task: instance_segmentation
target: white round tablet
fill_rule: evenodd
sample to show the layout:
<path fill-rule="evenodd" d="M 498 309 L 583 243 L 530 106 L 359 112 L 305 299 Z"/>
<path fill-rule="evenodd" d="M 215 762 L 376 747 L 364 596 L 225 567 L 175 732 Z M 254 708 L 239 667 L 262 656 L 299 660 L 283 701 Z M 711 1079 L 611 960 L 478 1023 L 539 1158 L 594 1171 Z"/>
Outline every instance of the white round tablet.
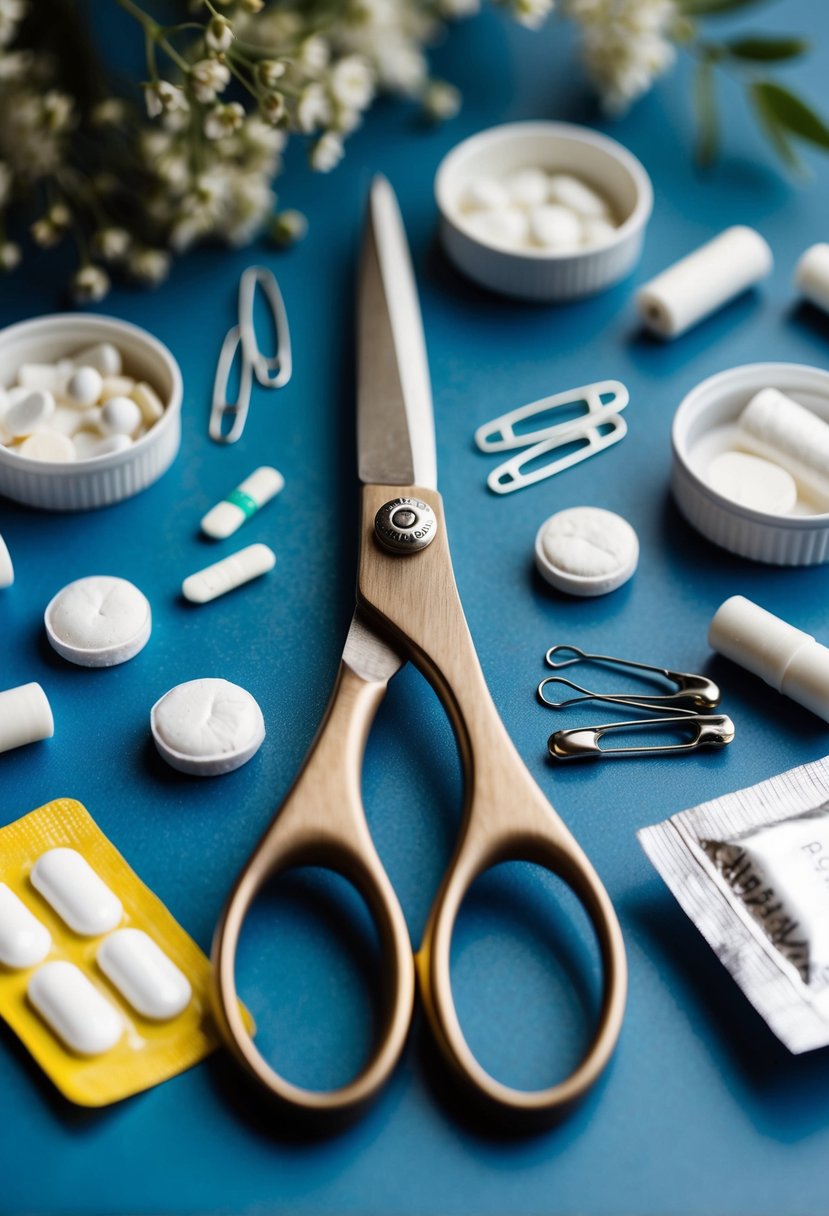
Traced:
<path fill-rule="evenodd" d="M 242 688 L 221 678 L 201 678 L 178 685 L 163 696 L 151 709 L 151 731 L 159 754 L 175 769 L 192 775 L 213 776 L 229 772 L 246 763 L 257 752 L 265 737 L 265 726 L 261 709 L 252 695 Z"/>
<path fill-rule="evenodd" d="M 544 579 L 558 589 L 579 596 L 595 596 L 604 594 L 618 588 L 633 575 L 638 562 L 639 546 L 636 533 L 629 523 L 617 514 L 596 507 L 575 507 L 560 511 L 544 522 L 539 529 L 535 541 L 536 566 Z"/>
<path fill-rule="evenodd" d="M 104 667 L 120 664 L 135 656 L 147 644 L 151 631 L 151 608 L 143 592 L 123 578 L 99 575 L 79 579 L 67 585 L 50 602 L 45 611 L 45 623 L 48 640 L 57 653 L 69 661 L 83 666 Z"/>
<path fill-rule="evenodd" d="M 712 489 L 724 497 L 742 506 L 759 511 L 777 515 L 789 513 L 795 505 L 797 498 L 797 487 L 793 477 L 786 469 L 764 458 L 737 451 L 727 451 L 716 456 L 708 465 L 707 480 Z"/>

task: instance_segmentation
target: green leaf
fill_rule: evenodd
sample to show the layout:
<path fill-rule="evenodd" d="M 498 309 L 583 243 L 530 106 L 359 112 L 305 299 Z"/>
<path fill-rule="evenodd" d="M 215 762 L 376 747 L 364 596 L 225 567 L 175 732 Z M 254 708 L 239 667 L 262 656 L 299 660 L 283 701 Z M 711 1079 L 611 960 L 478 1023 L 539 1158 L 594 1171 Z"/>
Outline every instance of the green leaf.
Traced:
<path fill-rule="evenodd" d="M 695 17 L 704 17 L 730 13 L 756 5 L 763 0 L 679 0 L 679 7 L 684 14 Z"/>
<path fill-rule="evenodd" d="M 727 42 L 724 49 L 730 57 L 756 62 L 774 62 L 788 60 L 801 56 L 812 47 L 808 40 L 796 37 L 780 37 L 748 36 Z"/>
<path fill-rule="evenodd" d="M 716 103 L 714 70 L 710 61 L 702 60 L 697 65 L 694 81 L 693 98 L 697 121 L 696 160 L 701 169 L 709 167 L 716 157 L 719 147 L 719 123 Z"/>
<path fill-rule="evenodd" d="M 829 128 L 821 117 L 805 102 L 789 89 L 773 81 L 758 81 L 752 87 L 754 93 L 767 113 L 773 116 L 777 124 L 788 132 L 825 150 L 829 150 Z"/>
<path fill-rule="evenodd" d="M 781 161 L 795 173 L 803 174 L 803 166 L 791 144 L 785 127 L 780 121 L 774 109 L 769 103 L 765 88 L 766 82 L 756 82 L 749 87 L 749 96 L 753 106 L 757 120 Z"/>

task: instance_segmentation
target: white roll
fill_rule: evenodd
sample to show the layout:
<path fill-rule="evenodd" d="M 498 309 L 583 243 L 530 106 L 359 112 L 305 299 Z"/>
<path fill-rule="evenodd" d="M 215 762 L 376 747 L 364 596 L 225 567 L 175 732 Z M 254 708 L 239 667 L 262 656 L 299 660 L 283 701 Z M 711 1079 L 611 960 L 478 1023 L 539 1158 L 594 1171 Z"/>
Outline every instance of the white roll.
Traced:
<path fill-rule="evenodd" d="M 636 296 L 636 305 L 643 322 L 651 331 L 664 338 L 675 338 L 767 276 L 773 268 L 773 255 L 765 239 L 752 228 L 740 225 L 729 228 L 661 273 L 640 289 Z"/>
<path fill-rule="evenodd" d="M 814 498 L 823 510 L 829 509 L 829 425 L 816 414 L 776 389 L 767 388 L 754 395 L 738 417 L 738 429 L 740 446 L 785 468 L 791 473 L 806 496 Z"/>
<path fill-rule="evenodd" d="M 54 723 L 51 709 L 45 693 L 39 684 L 35 682 L 0 692 L 0 752 L 52 737 L 54 733 Z"/>
<path fill-rule="evenodd" d="M 794 278 L 794 285 L 805 298 L 820 309 L 829 312 L 829 243 L 819 243 L 810 247 L 803 253 L 796 266 Z"/>
<path fill-rule="evenodd" d="M 829 650 L 810 635 L 796 628 L 742 596 L 733 596 L 722 604 L 712 619 L 708 639 L 712 648 L 759 677 L 778 691 L 786 695 L 825 720 L 829 722 Z"/>

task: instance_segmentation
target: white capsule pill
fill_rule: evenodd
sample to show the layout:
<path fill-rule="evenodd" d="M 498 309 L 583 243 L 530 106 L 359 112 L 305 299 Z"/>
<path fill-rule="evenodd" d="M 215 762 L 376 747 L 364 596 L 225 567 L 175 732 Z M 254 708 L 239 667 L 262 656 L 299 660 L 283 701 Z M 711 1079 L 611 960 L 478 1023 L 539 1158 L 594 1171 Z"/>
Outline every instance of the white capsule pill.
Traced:
<path fill-rule="evenodd" d="M 3 417 L 3 424 L 6 431 L 15 437 L 31 435 L 40 426 L 46 424 L 55 408 L 55 399 L 50 391 L 35 389 L 12 401 L 5 411 Z"/>
<path fill-rule="evenodd" d="M 194 603 L 206 603 L 238 587 L 271 570 L 276 565 L 276 556 L 268 546 L 260 543 L 253 544 L 186 578 L 181 586 L 184 598 Z"/>
<path fill-rule="evenodd" d="M 132 928 L 122 928 L 105 938 L 98 951 L 97 962 L 102 971 L 138 1014 L 155 1021 L 167 1020 L 180 1014 L 189 1004 L 192 994 L 191 986 L 186 976 L 144 931 Z"/>
<path fill-rule="evenodd" d="M 522 207 L 534 207 L 542 204 L 547 200 L 549 187 L 547 175 L 539 168 L 524 168 L 513 172 L 506 177 L 503 182 L 511 202 L 515 205 Z"/>
<path fill-rule="evenodd" d="M 86 455 L 88 459 L 104 456 L 123 451 L 131 447 L 134 441 L 129 435 L 119 434 L 114 434 L 98 438 Z"/>
<path fill-rule="evenodd" d="M 66 395 L 74 404 L 84 407 L 95 404 L 99 399 L 103 383 L 103 379 L 98 369 L 88 366 L 78 366 L 68 380 L 66 386 Z"/>
<path fill-rule="evenodd" d="M 638 564 L 639 546 L 635 531 L 626 520 L 614 513 L 596 507 L 575 507 L 560 511 L 544 522 L 538 530 L 535 543 L 535 558 L 538 571 L 545 580 L 558 589 L 577 596 L 597 596 L 613 591 L 631 578 Z"/>
<path fill-rule="evenodd" d="M 123 916 L 123 908 L 120 900 L 102 880 L 82 855 L 74 849 L 66 847 L 55 847 L 40 855 L 34 864 L 30 876 L 31 883 L 73 932 L 86 937 L 98 936 L 117 927 Z"/>
<path fill-rule="evenodd" d="M 102 381 L 102 386 L 99 400 L 102 404 L 113 397 L 120 396 L 129 397 L 135 386 L 135 381 L 129 377 L 121 375 L 117 376 L 104 377 Z"/>
<path fill-rule="evenodd" d="M 58 404 L 48 423 L 48 429 L 70 437 L 71 438 L 85 423 L 84 416 L 88 411 Z"/>
<path fill-rule="evenodd" d="M 585 219 L 598 219 L 609 220 L 610 210 L 607 200 L 580 179 L 568 174 L 552 174 L 548 180 L 548 198 L 550 202 L 557 203 L 572 210 Z"/>
<path fill-rule="evenodd" d="M 459 199 L 459 205 L 463 211 L 495 210 L 508 206 L 509 202 L 509 195 L 504 185 L 496 179 L 488 176 L 471 178 L 464 186 Z"/>
<path fill-rule="evenodd" d="M 140 652 L 149 640 L 152 624 L 151 606 L 140 590 L 128 581 L 117 577 L 100 575 L 86 577 L 70 583 L 55 595 L 46 608 L 44 619 L 48 640 L 57 653 L 69 661 L 82 666 L 104 667 L 117 665 L 130 659 Z"/>
<path fill-rule="evenodd" d="M 582 240 L 582 225 L 580 219 L 571 209 L 555 204 L 547 204 L 530 209 L 529 214 L 529 228 L 532 239 L 536 244 L 550 249 L 564 252 L 574 250 L 580 247 Z"/>
<path fill-rule="evenodd" d="M 279 471 L 269 466 L 262 466 L 256 470 L 228 495 L 226 499 L 212 508 L 201 520 L 201 529 L 207 535 L 215 539 L 225 539 L 237 531 L 242 524 L 283 489 L 284 479 Z"/>
<path fill-rule="evenodd" d="M 45 364 L 27 363 L 20 366 L 17 373 L 17 381 L 19 385 L 31 390 L 38 390 L 47 391 L 53 394 L 63 394 L 68 377 L 73 371 L 74 365 L 71 360 L 61 360 L 54 364 Z"/>
<path fill-rule="evenodd" d="M 8 968 L 27 969 L 43 961 L 51 947 L 51 937 L 47 929 L 34 915 L 18 896 L 4 883 L 0 883 L 0 964 Z"/>
<path fill-rule="evenodd" d="M 515 206 L 500 210 L 475 212 L 465 217 L 465 224 L 475 238 L 486 244 L 508 249 L 521 248 L 527 244 L 529 233 L 529 223 L 527 215 Z"/>
<path fill-rule="evenodd" d="M 0 538 L 0 589 L 13 585 L 14 580 L 14 570 L 12 560 L 6 544 L 1 535 Z"/>
<path fill-rule="evenodd" d="M 818 243 L 807 249 L 797 263 L 794 279 L 795 287 L 815 306 L 825 311 L 829 311 L 829 243 Z"/>
<path fill-rule="evenodd" d="M 112 397 L 101 408 L 101 429 L 107 434 L 121 434 L 131 436 L 140 426 L 142 419 L 141 411 L 137 403 L 130 398 L 124 397 Z"/>
<path fill-rule="evenodd" d="M 17 447 L 18 454 L 29 459 L 52 463 L 65 463 L 74 461 L 76 457 L 75 447 L 70 437 L 58 431 L 46 430 L 37 430 L 25 438 Z"/>
<path fill-rule="evenodd" d="M 134 386 L 129 395 L 132 400 L 139 406 L 144 423 L 149 427 L 159 420 L 164 412 L 164 405 L 155 390 L 145 382 L 139 382 Z"/>
<path fill-rule="evenodd" d="M 594 248 L 606 244 L 616 237 L 617 230 L 612 223 L 604 219 L 584 219 L 582 223 L 582 232 L 581 236 L 583 248 Z"/>
<path fill-rule="evenodd" d="M 64 960 L 56 960 L 45 964 L 36 971 L 29 983 L 27 993 L 30 1002 L 53 1032 L 71 1050 L 86 1057 L 100 1055 L 113 1047 L 121 1037 L 125 1028 L 123 1017 L 111 1002 L 100 992 L 77 966 Z"/>
<path fill-rule="evenodd" d="M 829 508 L 829 424 L 816 414 L 777 389 L 767 388 L 754 395 L 741 413 L 738 420 L 740 446 L 786 468 L 794 477 L 806 495 L 814 498 L 822 510 Z"/>
<path fill-rule="evenodd" d="M 38 683 L 34 682 L 0 692 L 0 753 L 51 737 L 54 733 L 54 721 L 50 705 L 43 689 Z"/>
<path fill-rule="evenodd" d="M 151 731 L 159 754 L 175 769 L 192 775 L 213 776 L 232 771 L 244 764 L 257 752 L 265 737 L 264 720 L 258 702 L 244 689 L 220 678 L 203 678 L 178 685 L 162 697 L 151 709 Z"/>
<path fill-rule="evenodd" d="M 737 451 L 727 451 L 716 456 L 708 466 L 707 480 L 712 489 L 729 500 L 751 509 L 777 515 L 789 513 L 795 505 L 797 498 L 797 487 L 792 475 L 779 465 L 763 458 Z"/>
<path fill-rule="evenodd" d="M 107 377 L 120 375 L 122 368 L 122 360 L 119 350 L 110 343 L 105 342 L 90 346 L 76 353 L 74 360 L 75 364 L 92 367 L 96 369 L 103 377 Z"/>

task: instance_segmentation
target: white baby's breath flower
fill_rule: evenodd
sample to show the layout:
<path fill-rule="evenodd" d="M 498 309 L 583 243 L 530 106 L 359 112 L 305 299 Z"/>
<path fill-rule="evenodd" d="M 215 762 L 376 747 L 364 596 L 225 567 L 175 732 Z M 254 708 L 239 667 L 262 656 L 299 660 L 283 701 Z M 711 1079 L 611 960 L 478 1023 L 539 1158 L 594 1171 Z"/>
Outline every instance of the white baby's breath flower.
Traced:
<path fill-rule="evenodd" d="M 45 94 L 42 100 L 43 116 L 46 127 L 51 131 L 56 133 L 66 130 L 72 123 L 74 116 L 74 106 L 73 99 L 68 95 L 52 88 Z"/>
<path fill-rule="evenodd" d="M 265 59 L 258 63 L 256 69 L 256 78 L 261 87 L 267 91 L 279 88 L 279 81 L 284 77 L 286 70 L 286 63 L 273 59 Z"/>
<path fill-rule="evenodd" d="M 375 50 L 378 76 L 383 86 L 391 91 L 410 96 L 418 92 L 426 79 L 428 70 L 425 57 L 417 45 L 394 35 L 379 40 Z"/>
<path fill-rule="evenodd" d="M 655 78 L 663 73 L 673 64 L 676 51 L 669 37 L 678 19 L 678 9 L 674 0 L 565 0 L 565 13 L 581 24 L 583 29 L 583 57 L 588 70 L 599 89 L 604 107 L 611 113 L 621 113 L 639 96 L 649 90 Z"/>
<path fill-rule="evenodd" d="M 162 282 L 169 275 L 170 263 L 170 256 L 166 251 L 158 249 L 144 248 L 135 251 L 128 259 L 128 268 L 131 275 L 138 281 L 148 286 L 154 286 Z"/>
<path fill-rule="evenodd" d="M 440 81 L 431 81 L 427 86 L 424 92 L 422 101 L 424 110 L 428 117 L 434 121 L 441 121 L 455 117 L 461 108 L 461 95 L 458 89 L 446 82 Z"/>
<path fill-rule="evenodd" d="M 90 118 L 94 126 L 120 125 L 125 122 L 127 115 L 127 107 L 125 102 L 119 98 L 112 97 L 99 102 L 92 108 Z"/>
<path fill-rule="evenodd" d="M 555 0 L 497 0 L 509 10 L 510 15 L 522 25 L 531 29 L 535 29 L 541 26 L 553 9 Z"/>
<path fill-rule="evenodd" d="M 265 8 L 265 0 L 240 0 L 240 7 L 245 11 L 252 14 L 258 14 Z"/>
<path fill-rule="evenodd" d="M 286 105 L 284 96 L 281 93 L 273 91 L 264 94 L 260 99 L 260 108 L 263 115 L 268 122 L 274 125 L 278 124 L 286 116 Z"/>
<path fill-rule="evenodd" d="M 367 62 L 358 55 L 349 55 L 338 60 L 332 67 L 328 81 L 330 92 L 337 103 L 343 107 L 359 110 L 366 108 L 372 99 L 374 92 L 374 81 L 373 74 Z"/>
<path fill-rule="evenodd" d="M 204 132 L 207 138 L 213 140 L 218 140 L 231 135 L 241 128 L 246 114 L 243 107 L 238 101 L 214 106 L 206 116 L 204 122 Z"/>
<path fill-rule="evenodd" d="M 177 112 L 187 112 L 189 108 L 187 98 L 182 89 L 165 80 L 159 80 L 144 85 L 144 94 L 147 113 L 150 118 L 155 118 L 162 114 L 173 114 Z"/>
<path fill-rule="evenodd" d="M 337 165 L 344 155 L 344 149 L 341 137 L 333 131 L 326 131 L 312 146 L 310 153 L 310 163 L 312 168 L 319 172 L 329 172 Z"/>
<path fill-rule="evenodd" d="M 321 84 L 315 82 L 310 84 L 303 90 L 296 108 L 296 122 L 300 131 L 309 133 L 321 127 L 327 126 L 331 119 L 331 107 L 329 99 Z"/>
<path fill-rule="evenodd" d="M 192 67 L 190 73 L 194 94 L 199 102 L 208 103 L 215 100 L 216 96 L 225 90 L 230 81 L 231 75 L 227 66 L 215 58 L 206 58 L 195 63 Z"/>
<path fill-rule="evenodd" d="M 123 258 L 129 250 L 131 243 L 131 238 L 129 232 L 123 228 L 112 225 L 100 229 L 93 235 L 93 247 L 96 253 L 108 262 L 117 261 Z"/>
<path fill-rule="evenodd" d="M 302 71 L 310 75 L 318 75 L 327 69 L 330 59 L 330 47 L 324 38 L 318 35 L 314 35 L 302 41 L 297 57 L 297 62 Z"/>
<path fill-rule="evenodd" d="M 226 52 L 233 43 L 234 36 L 233 29 L 229 21 L 224 17 L 217 15 L 212 18 L 205 29 L 205 42 L 209 50 L 216 52 Z"/>
<path fill-rule="evenodd" d="M 26 49 L 21 51 L 10 52 L 0 55 L 0 82 L 5 82 L 23 79 L 32 69 L 35 59 L 34 54 Z"/>
<path fill-rule="evenodd" d="M 331 124 L 331 128 L 341 134 L 350 134 L 361 125 L 363 116 L 362 111 L 344 107 L 337 107 Z"/>
<path fill-rule="evenodd" d="M 287 134 L 282 130 L 278 130 L 256 115 L 250 115 L 243 126 L 242 133 L 244 142 L 247 148 L 257 157 L 275 158 L 285 147 L 287 142 Z"/>
<path fill-rule="evenodd" d="M 48 216 L 42 216 L 31 224 L 29 229 L 33 242 L 41 248 L 51 248 L 58 244 L 65 231 L 52 223 Z"/>
<path fill-rule="evenodd" d="M 441 15 L 449 19 L 456 19 L 469 17 L 474 15 L 480 11 L 480 0 L 439 0 L 438 7 Z"/>
<path fill-rule="evenodd" d="M 71 281 L 71 291 L 74 298 L 78 303 L 98 302 L 105 297 L 110 288 L 110 280 L 104 269 L 91 263 L 87 263 L 76 272 Z"/>
<path fill-rule="evenodd" d="M 20 247 L 17 243 L 10 241 L 5 241 L 0 244 L 0 269 L 7 272 L 16 268 L 20 263 L 22 256 L 22 251 Z"/>
<path fill-rule="evenodd" d="M 270 227 L 270 237 L 278 245 L 284 246 L 296 243 L 304 238 L 308 229 L 308 222 L 304 214 L 296 210 L 288 209 L 275 216 Z"/>

